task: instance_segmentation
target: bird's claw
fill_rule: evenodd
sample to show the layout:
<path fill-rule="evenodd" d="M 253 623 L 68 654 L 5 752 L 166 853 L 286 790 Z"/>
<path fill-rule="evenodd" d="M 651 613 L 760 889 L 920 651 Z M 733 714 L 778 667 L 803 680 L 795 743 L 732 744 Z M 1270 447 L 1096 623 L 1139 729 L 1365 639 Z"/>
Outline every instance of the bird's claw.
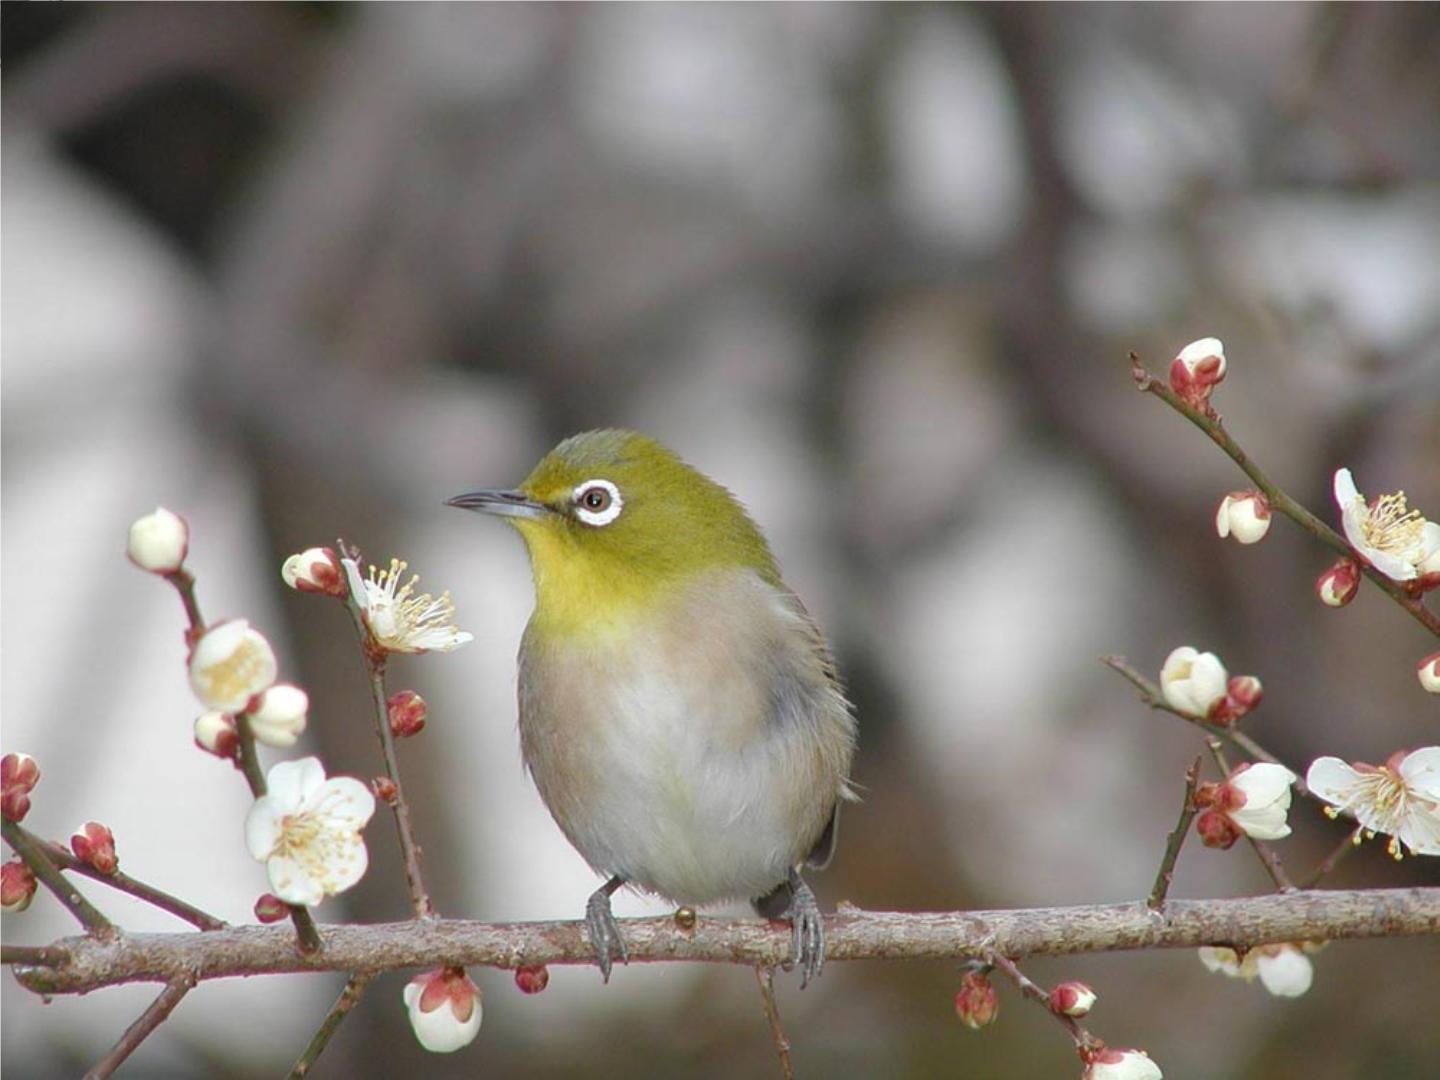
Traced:
<path fill-rule="evenodd" d="M 612 911 L 610 897 L 613 890 L 607 886 L 595 891 L 587 901 L 585 921 L 587 930 L 604 982 L 608 983 L 612 966 L 612 959 L 617 956 L 623 962 L 628 963 L 628 953 Z"/>
<path fill-rule="evenodd" d="M 801 990 L 805 988 L 809 981 L 821 973 L 824 963 L 825 946 L 822 918 L 818 903 L 811 889 L 796 872 L 791 871 L 792 898 L 788 916 L 792 922 L 792 963 L 799 969 L 801 977 Z"/>

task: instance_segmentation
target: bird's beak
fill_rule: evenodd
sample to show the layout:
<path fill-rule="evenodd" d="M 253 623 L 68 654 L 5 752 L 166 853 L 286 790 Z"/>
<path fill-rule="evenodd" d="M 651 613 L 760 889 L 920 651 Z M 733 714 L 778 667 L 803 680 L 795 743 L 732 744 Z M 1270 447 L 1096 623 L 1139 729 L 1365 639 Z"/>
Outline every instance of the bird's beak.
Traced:
<path fill-rule="evenodd" d="M 552 513 L 549 507 L 516 490 L 482 490 L 456 496 L 445 501 L 448 506 L 505 517 L 535 519 L 541 519 Z"/>

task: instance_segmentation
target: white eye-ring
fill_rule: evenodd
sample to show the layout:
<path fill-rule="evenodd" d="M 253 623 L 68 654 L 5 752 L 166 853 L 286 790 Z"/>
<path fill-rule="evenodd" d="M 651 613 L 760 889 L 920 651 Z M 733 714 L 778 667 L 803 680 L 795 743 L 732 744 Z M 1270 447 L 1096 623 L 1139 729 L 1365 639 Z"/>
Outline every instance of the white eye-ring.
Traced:
<path fill-rule="evenodd" d="M 590 479 L 582 482 L 574 488 L 573 493 L 576 514 L 582 522 L 594 526 L 605 526 L 614 521 L 622 511 L 624 503 L 618 487 L 606 479 Z"/>

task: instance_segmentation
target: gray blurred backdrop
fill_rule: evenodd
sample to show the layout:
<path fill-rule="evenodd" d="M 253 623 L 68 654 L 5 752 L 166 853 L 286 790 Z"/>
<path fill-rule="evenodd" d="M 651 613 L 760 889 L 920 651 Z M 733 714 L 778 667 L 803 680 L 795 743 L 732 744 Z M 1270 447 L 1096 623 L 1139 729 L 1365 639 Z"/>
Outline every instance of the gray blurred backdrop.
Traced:
<path fill-rule="evenodd" d="M 1223 337 L 1231 368 L 1216 401 L 1235 435 L 1292 492 L 1331 520 L 1330 475 L 1348 464 L 1366 494 L 1399 488 L 1440 514 L 1440 9 L 1434 5 L 1038 6 L 640 6 L 6 5 L 3 10 L 3 697 L 5 749 L 35 753 L 45 774 L 27 825 L 58 838 L 91 817 L 115 827 L 123 867 L 241 922 L 265 881 L 242 847 L 243 783 L 192 747 L 178 603 L 123 560 L 125 525 L 160 502 L 187 516 L 206 615 L 247 615 L 275 641 L 284 673 L 312 692 L 311 750 L 335 772 L 378 773 L 360 663 L 340 610 L 284 590 L 276 573 L 284 554 L 343 535 L 378 561 L 396 553 L 455 600 L 473 645 L 393 667 L 433 704 L 429 729 L 401 749 L 438 906 L 444 914 L 492 919 L 577 917 L 595 880 L 549 820 L 518 764 L 513 657 L 532 594 L 519 538 L 440 502 L 473 486 L 514 484 L 561 435 L 604 424 L 650 431 L 743 497 L 836 646 L 863 724 L 856 779 L 864 788 L 819 895 L 876 909 L 947 909 L 1121 900 L 1147 891 L 1198 739 L 1173 718 L 1147 712 L 1096 656 L 1119 651 L 1150 672 L 1179 643 L 1213 650 L 1268 688 L 1251 730 L 1297 766 L 1324 752 L 1376 762 L 1439 731 L 1412 664 L 1436 644 L 1375 589 L 1338 614 L 1312 597 L 1327 554 L 1283 521 L 1254 549 L 1218 541 L 1211 514 L 1241 474 L 1185 422 L 1131 388 L 1125 355 L 1134 348 L 1158 370 L 1191 338 Z M 1083 978 L 1100 990 L 1093 1028 L 1114 1044 L 1145 1046 L 1175 1078 L 1432 1077 L 1440 1054 L 1440 947 L 1432 940 L 1335 944 L 1317 956 L 1315 989 L 1297 1002 L 1206 974 L 1192 951 L 1032 962 L 1036 979 Z M 318 1076 L 765 1076 L 777 1069 L 749 970 L 666 965 L 621 969 L 607 988 L 592 969 L 556 969 L 544 995 L 522 997 L 506 972 L 477 971 L 487 1014 L 478 1041 L 451 1059 L 424 1055 L 408 1032 L 398 974 L 379 981 L 321 1061 Z M 999 1024 L 977 1035 L 954 1021 L 955 963 L 844 963 L 802 994 L 784 977 L 780 1001 L 802 1077 L 1077 1077 L 1080 1068 L 1059 1026 L 1006 990 Z M 316 977 L 209 984 L 192 994 L 125 1072 L 127 1076 L 271 1076 L 289 1067 L 341 984 Z M 76 1075 L 108 1046 L 155 991 L 138 987 L 43 1004 L 5 979 L 3 1069 L 12 1078 Z M 392 829 L 383 813 L 368 831 L 374 871 L 320 917 L 384 921 L 407 911 Z M 1174 896 L 1239 895 L 1268 887 L 1244 846 L 1184 854 Z M 1342 885 L 1436 881 L 1435 859 L 1394 864 L 1370 844 L 1333 878 Z M 1281 853 L 1303 870 L 1341 834 L 1307 806 Z M 71 928 L 46 897 L 5 925 L 6 941 L 40 942 Z M 130 927 L 174 926 L 95 887 L 89 890 Z M 632 897 L 622 913 L 664 910 Z"/>

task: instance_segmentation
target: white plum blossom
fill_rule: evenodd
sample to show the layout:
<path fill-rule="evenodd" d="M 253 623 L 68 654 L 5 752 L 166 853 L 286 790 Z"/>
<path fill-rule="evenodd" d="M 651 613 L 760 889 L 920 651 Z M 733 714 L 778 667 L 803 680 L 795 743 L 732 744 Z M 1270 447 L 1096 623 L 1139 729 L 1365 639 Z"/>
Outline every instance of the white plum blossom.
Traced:
<path fill-rule="evenodd" d="M 133 564 L 146 571 L 158 574 L 173 573 L 181 568 L 188 550 L 188 527 L 184 519 L 163 507 L 157 507 L 153 512 L 134 521 L 128 530 L 127 556 Z"/>
<path fill-rule="evenodd" d="M 1332 805 L 1325 810 L 1332 818 L 1342 811 L 1350 813 L 1369 835 L 1384 834 L 1390 837 L 1386 848 L 1396 860 L 1403 856 L 1402 846 L 1413 854 L 1440 855 L 1440 746 L 1429 746 L 1409 752 L 1397 752 L 1381 767 L 1360 763 L 1349 764 L 1336 757 L 1321 757 L 1311 764 L 1305 780 L 1311 792 Z"/>
<path fill-rule="evenodd" d="M 1343 529 L 1347 540 L 1356 553 L 1382 573 L 1399 583 L 1440 574 L 1440 523 L 1428 521 L 1418 510 L 1409 510 L 1404 491 L 1378 497 L 1372 505 L 1358 492 L 1349 468 L 1340 468 L 1334 475 L 1334 496 L 1341 512 Z"/>
<path fill-rule="evenodd" d="M 388 569 L 382 570 L 370 565 L 368 578 L 361 578 L 358 564 L 353 558 L 342 559 L 351 592 L 376 643 L 385 652 L 422 653 L 434 650 L 449 651 L 472 640 L 474 636 L 450 624 L 456 611 L 447 591 L 437 599 L 428 594 L 412 595 L 419 578 L 416 574 L 402 585 L 401 581 L 408 564 L 393 558 Z"/>
<path fill-rule="evenodd" d="M 1202 653 L 1190 646 L 1182 646 L 1172 651 L 1165 661 L 1160 674 L 1160 686 L 1166 702 L 1173 708 L 1186 715 L 1201 718 L 1206 717 L 1212 708 L 1226 697 L 1229 677 L 1225 667 L 1213 653 Z"/>
<path fill-rule="evenodd" d="M 375 810 L 375 800 L 365 783 L 350 777 L 327 778 L 319 759 L 312 757 L 275 764 L 267 775 L 267 793 L 255 801 L 245 821 L 246 845 L 254 858 L 265 863 L 272 892 L 291 905 L 312 906 L 351 887 L 363 877 L 368 865 L 368 855 L 361 832 Z"/>
<path fill-rule="evenodd" d="M 1272 514 L 1268 499 L 1261 492 L 1250 490 L 1227 494 L 1217 510 L 1216 521 L 1217 534 L 1223 539 L 1232 535 L 1237 542 L 1246 545 L 1256 543 L 1265 537 L 1271 524 Z"/>
<path fill-rule="evenodd" d="M 1313 966 L 1302 945 L 1287 942 L 1260 946 L 1248 950 L 1242 959 L 1236 951 L 1227 947 L 1202 947 L 1199 951 L 1200 959 L 1208 970 L 1248 981 L 1258 978 L 1270 994 L 1281 997 L 1297 997 L 1307 993 L 1313 982 Z"/>
<path fill-rule="evenodd" d="M 480 990 L 459 966 L 434 970 L 418 976 L 405 986 L 403 995 L 412 1029 L 421 1045 L 431 1052 L 448 1053 L 462 1048 L 472 1042 L 480 1027 L 483 1013 Z"/>
<path fill-rule="evenodd" d="M 1136 1049 L 1106 1049 L 1093 1053 L 1083 1074 L 1083 1080 L 1163 1080 L 1163 1075 L 1159 1067 L 1144 1051 Z"/>
<path fill-rule="evenodd" d="M 266 745 L 281 748 L 293 746 L 307 725 L 308 697 L 304 690 L 290 684 L 277 684 L 266 689 L 260 697 L 257 705 L 248 715 L 250 729 L 255 738 Z"/>
<path fill-rule="evenodd" d="M 1299 777 L 1283 765 L 1265 762 L 1259 762 L 1240 766 L 1232 772 L 1226 784 L 1222 786 L 1221 807 L 1232 822 L 1249 836 L 1262 840 L 1280 839 L 1292 833 L 1286 819 L 1292 797 L 1291 786 Z"/>
<path fill-rule="evenodd" d="M 231 713 L 241 712 L 253 696 L 268 688 L 275 680 L 277 669 L 274 653 L 268 641 L 244 619 L 234 619 L 217 625 L 205 632 L 193 649 L 189 663 L 189 678 L 192 689 L 201 702 L 210 709 Z"/>

